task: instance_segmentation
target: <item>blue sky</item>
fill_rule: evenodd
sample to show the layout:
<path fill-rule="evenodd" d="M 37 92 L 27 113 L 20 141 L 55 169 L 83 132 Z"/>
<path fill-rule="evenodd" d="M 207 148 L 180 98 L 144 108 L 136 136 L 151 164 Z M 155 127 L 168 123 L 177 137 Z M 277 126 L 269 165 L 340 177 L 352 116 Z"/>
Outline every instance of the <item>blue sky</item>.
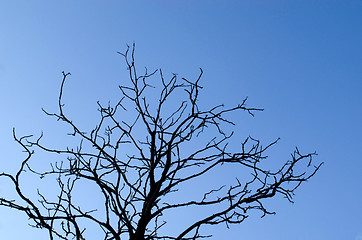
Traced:
<path fill-rule="evenodd" d="M 115 52 L 125 50 L 127 44 L 136 43 L 136 53 L 139 67 L 162 68 L 165 73 L 176 72 L 183 76 L 191 78 L 197 75 L 200 66 L 205 72 L 203 80 L 204 92 L 202 96 L 206 104 L 224 103 L 229 106 L 249 95 L 249 104 L 266 109 L 252 118 L 245 116 L 235 119 L 238 124 L 237 132 L 242 136 L 252 135 L 266 142 L 280 137 L 281 141 L 270 153 L 270 157 L 286 159 L 297 145 L 304 152 L 318 151 L 317 161 L 326 162 L 318 174 L 298 191 L 293 205 L 282 199 L 271 200 L 269 206 L 278 214 L 260 219 L 258 213 L 240 225 L 227 229 L 222 226 L 215 229 L 213 239 L 337 240 L 342 239 L 358 240 L 362 238 L 362 146 L 362 95 L 362 2 L 329 0 L 221 1 L 208 0 L 182 1 L 131 1 L 101 0 L 77 1 L 14 0 L 0 2 L 0 135 L 1 171 L 14 171 L 22 158 L 21 151 L 12 138 L 12 128 L 16 127 L 18 134 L 39 134 L 42 130 L 57 133 L 59 123 L 43 115 L 41 107 L 55 111 L 62 70 L 72 72 L 72 76 L 66 87 L 65 99 L 70 115 L 86 129 L 93 127 L 92 116 L 97 116 L 96 100 L 112 100 L 118 94 L 117 85 L 127 72 L 121 57 Z M 0 230 L 0 234 L 6 239 L 47 239 L 46 233 L 27 227 L 26 217 L 0 208 Z M 11 188 L 1 181 L 0 193 L 9 192 Z M 55 134 L 49 135 L 49 143 L 60 141 Z"/>

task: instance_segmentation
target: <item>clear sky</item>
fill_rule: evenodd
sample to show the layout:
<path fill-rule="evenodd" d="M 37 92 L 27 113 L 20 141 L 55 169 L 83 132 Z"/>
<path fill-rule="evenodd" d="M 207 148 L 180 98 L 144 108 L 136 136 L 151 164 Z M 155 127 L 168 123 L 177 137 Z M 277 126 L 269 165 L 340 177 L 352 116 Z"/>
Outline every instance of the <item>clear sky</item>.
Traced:
<path fill-rule="evenodd" d="M 83 0 L 75 1 L 17 0 L 0 2 L 0 116 L 0 171 L 14 171 L 22 158 L 21 150 L 12 139 L 12 128 L 16 127 L 18 135 L 33 134 L 37 135 L 42 131 L 53 131 L 58 128 L 59 123 L 43 115 L 41 107 L 56 111 L 57 97 L 63 70 L 72 72 L 72 76 L 66 87 L 65 100 L 72 117 L 86 129 L 92 127 L 90 116 L 96 116 L 96 101 L 111 99 L 117 94 L 117 85 L 126 70 L 121 57 L 115 52 L 125 50 L 127 44 L 136 43 L 136 51 L 139 67 L 162 68 L 165 73 L 175 72 L 190 78 L 196 76 L 200 66 L 204 71 L 204 100 L 210 104 L 219 103 L 232 104 L 249 95 L 249 105 L 266 108 L 264 112 L 258 114 L 253 118 L 243 117 L 238 120 L 240 133 L 257 137 L 267 142 L 280 136 L 281 140 L 269 156 L 287 159 L 296 145 L 304 152 L 318 151 L 317 160 L 326 164 L 314 178 L 297 191 L 294 205 L 283 199 L 277 199 L 270 202 L 270 208 L 278 214 L 260 219 L 258 214 L 237 226 L 215 228 L 213 239 L 292 240 L 362 240 L 362 234 L 362 94 L 362 1 L 312 0 L 267 0 L 239 1 L 189 0 L 117 1 Z M 27 226 L 27 219 L 22 215 L 0 208 L 0 235 L 2 239 L 47 239 L 46 233 Z M 0 194 L 8 193 L 11 188 L 1 181 Z M 59 140 L 56 136 L 48 139 L 50 144 Z"/>

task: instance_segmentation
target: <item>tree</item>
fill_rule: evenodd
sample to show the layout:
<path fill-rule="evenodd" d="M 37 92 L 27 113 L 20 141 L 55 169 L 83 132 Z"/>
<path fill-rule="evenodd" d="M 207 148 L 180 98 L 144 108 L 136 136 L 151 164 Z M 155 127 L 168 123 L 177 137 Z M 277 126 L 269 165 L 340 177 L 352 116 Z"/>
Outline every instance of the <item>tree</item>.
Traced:
<path fill-rule="evenodd" d="M 202 88 L 199 83 L 203 73 L 202 69 L 195 82 L 173 74 L 169 80 L 165 79 L 161 69 L 139 75 L 135 64 L 134 45 L 119 55 L 124 57 L 129 75 L 129 85 L 123 83 L 118 87 L 123 97 L 113 106 L 109 103 L 105 106 L 98 102 L 100 117 L 98 124 L 89 133 L 85 132 L 69 118 L 65 111 L 62 97 L 66 80 L 70 77 L 70 73 L 63 73 L 58 103 L 59 113 L 53 113 L 43 110 L 46 114 L 66 123 L 71 129 L 70 137 L 78 139 L 80 143 L 75 147 L 68 147 L 64 149 L 56 149 L 49 147 L 42 141 L 43 135 L 34 140 L 32 136 L 17 137 L 14 130 L 14 138 L 27 154 L 16 174 L 1 173 L 0 176 L 10 179 L 14 187 L 17 197 L 13 199 L 0 197 L 0 205 L 23 212 L 28 216 L 32 226 L 48 230 L 50 239 L 84 239 L 87 235 L 86 225 L 95 224 L 104 234 L 104 239 L 128 239 L 132 240 L 157 239 L 197 239 L 212 236 L 204 233 L 204 226 L 222 224 L 238 224 L 244 221 L 252 210 L 259 210 L 263 215 L 272 214 L 263 204 L 266 199 L 280 195 L 291 201 L 295 190 L 315 174 L 322 164 L 314 165 L 311 160 L 315 153 L 303 154 L 296 149 L 289 160 L 275 170 L 265 167 L 266 151 L 277 143 L 278 139 L 263 148 L 259 140 L 249 137 L 242 141 L 240 151 L 231 150 L 228 144 L 234 135 L 226 130 L 235 124 L 225 116 L 238 111 L 243 111 L 251 115 L 263 109 L 247 107 L 245 98 L 240 104 L 230 108 L 220 105 L 204 110 L 199 106 L 199 93 Z M 235 176 L 235 181 L 224 184 L 222 179 L 217 179 L 218 186 L 199 186 L 198 190 L 199 196 L 190 199 L 174 197 L 188 186 L 195 186 L 199 180 L 229 166 L 240 169 L 240 176 Z M 39 190 L 37 197 L 27 195 L 22 188 L 21 177 L 27 173 L 38 175 L 42 179 L 55 179 L 59 188 L 59 194 L 54 198 Z M 185 227 L 178 232 L 167 231 L 169 217 L 175 210 L 192 208 L 197 213 L 201 208 L 206 212 L 197 216 Z M 102 198 L 102 205 L 97 209 L 85 209 L 75 196 L 76 192 L 85 184 L 93 187 L 91 191 Z M 40 171 L 32 167 L 31 160 L 35 153 L 34 149 L 67 157 L 52 163 L 48 171 Z"/>

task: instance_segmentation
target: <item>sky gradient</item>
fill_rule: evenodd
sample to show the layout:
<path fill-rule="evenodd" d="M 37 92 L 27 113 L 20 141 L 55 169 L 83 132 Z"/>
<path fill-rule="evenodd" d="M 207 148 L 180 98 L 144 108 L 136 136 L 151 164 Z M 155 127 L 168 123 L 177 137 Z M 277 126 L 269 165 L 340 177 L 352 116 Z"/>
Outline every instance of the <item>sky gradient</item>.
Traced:
<path fill-rule="evenodd" d="M 281 140 L 270 153 L 270 158 L 287 159 L 296 146 L 303 152 L 317 152 L 316 161 L 325 163 L 319 173 L 297 191 L 294 204 L 278 198 L 267 204 L 278 214 L 261 219 L 258 213 L 243 223 L 227 229 L 223 226 L 215 228 L 213 239 L 294 240 L 362 240 L 362 109 L 362 2 L 326 0 L 224 1 L 205 0 L 189 1 L 131 1 L 101 0 L 77 1 L 14 0 L 0 2 L 0 135 L 0 171 L 15 171 L 24 155 L 12 139 L 12 127 L 16 128 L 18 135 L 49 133 L 49 143 L 60 141 L 55 135 L 62 129 L 56 121 L 44 115 L 41 108 L 57 111 L 57 98 L 63 71 L 73 73 L 66 86 L 64 98 L 70 116 L 86 129 L 94 127 L 92 116 L 97 116 L 97 100 L 107 101 L 115 99 L 119 93 L 117 86 L 126 75 L 126 69 L 122 57 L 115 52 L 125 50 L 127 44 L 136 43 L 136 56 L 139 68 L 146 66 L 150 69 L 161 68 L 168 74 L 174 72 L 191 79 L 196 77 L 200 67 L 204 70 L 202 98 L 205 104 L 225 103 L 230 106 L 249 96 L 248 105 L 266 109 L 252 118 L 242 115 L 234 120 L 238 125 L 236 132 L 242 137 L 251 135 L 267 143 L 280 136 Z M 46 233 L 27 226 L 27 217 L 0 207 L 0 227 L 0 234 L 3 239 L 47 239 Z M 10 192 L 12 187 L 0 180 L 0 194 Z"/>

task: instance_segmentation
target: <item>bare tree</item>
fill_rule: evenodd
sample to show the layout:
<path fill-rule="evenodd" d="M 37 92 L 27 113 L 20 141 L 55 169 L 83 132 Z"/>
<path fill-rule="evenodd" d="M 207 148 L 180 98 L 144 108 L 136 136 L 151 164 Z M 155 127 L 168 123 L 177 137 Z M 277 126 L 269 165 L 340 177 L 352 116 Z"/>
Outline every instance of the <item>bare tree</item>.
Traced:
<path fill-rule="evenodd" d="M 263 109 L 248 107 L 245 99 L 239 104 L 230 108 L 220 105 L 204 110 L 199 105 L 199 93 L 202 88 L 199 84 L 202 74 L 202 70 L 194 82 L 173 74 L 167 81 L 160 69 L 152 72 L 145 71 L 142 76 L 136 71 L 134 45 L 119 55 L 124 57 L 129 75 L 129 83 L 119 86 L 122 98 L 113 106 L 109 104 L 105 106 L 98 102 L 100 117 L 98 124 L 89 133 L 85 132 L 69 118 L 64 109 L 63 98 L 64 85 L 71 73 L 63 73 L 58 103 L 59 113 L 51 113 L 44 110 L 46 114 L 64 122 L 71 127 L 70 137 L 79 139 L 79 145 L 62 149 L 50 148 L 43 140 L 43 135 L 33 141 L 31 136 L 17 137 L 14 130 L 14 138 L 27 154 L 16 174 L 1 173 L 0 176 L 10 179 L 14 186 L 17 198 L 9 199 L 4 197 L 0 198 L 0 205 L 23 212 L 27 215 L 32 226 L 48 230 L 50 239 L 84 239 L 88 236 L 86 226 L 96 226 L 104 235 L 104 239 L 128 239 L 132 240 L 157 239 L 197 239 L 211 236 L 206 225 L 238 224 L 244 221 L 252 210 L 259 210 L 264 215 L 271 214 L 264 205 L 265 200 L 279 195 L 291 201 L 295 190 L 314 175 L 321 166 L 312 164 L 313 153 L 302 154 L 297 148 L 288 160 L 274 170 L 265 167 L 266 151 L 277 143 L 278 139 L 263 147 L 259 140 L 249 137 L 240 142 L 240 150 L 235 151 L 228 145 L 234 133 L 226 131 L 234 124 L 226 115 L 239 111 L 243 111 L 251 115 Z M 39 190 L 36 197 L 25 194 L 20 177 L 28 173 L 37 175 L 42 179 L 55 179 L 59 188 L 59 193 L 55 198 Z M 53 154 L 57 154 L 67 156 L 63 160 L 52 162 L 48 171 L 40 171 L 31 167 L 31 161 L 34 155 L 34 149 Z M 234 181 L 215 180 L 219 185 L 198 185 L 198 180 L 213 173 L 223 170 L 231 165 L 240 172 L 240 176 L 234 176 Z M 96 209 L 86 209 L 76 198 L 76 192 L 86 184 L 93 187 L 90 191 L 101 197 L 103 203 Z M 191 209 L 196 214 L 189 220 L 189 224 L 178 231 L 168 229 L 170 216 L 179 209 Z M 182 195 L 184 187 L 196 187 L 198 196 L 190 196 Z M 203 214 L 197 214 L 203 208 Z"/>

